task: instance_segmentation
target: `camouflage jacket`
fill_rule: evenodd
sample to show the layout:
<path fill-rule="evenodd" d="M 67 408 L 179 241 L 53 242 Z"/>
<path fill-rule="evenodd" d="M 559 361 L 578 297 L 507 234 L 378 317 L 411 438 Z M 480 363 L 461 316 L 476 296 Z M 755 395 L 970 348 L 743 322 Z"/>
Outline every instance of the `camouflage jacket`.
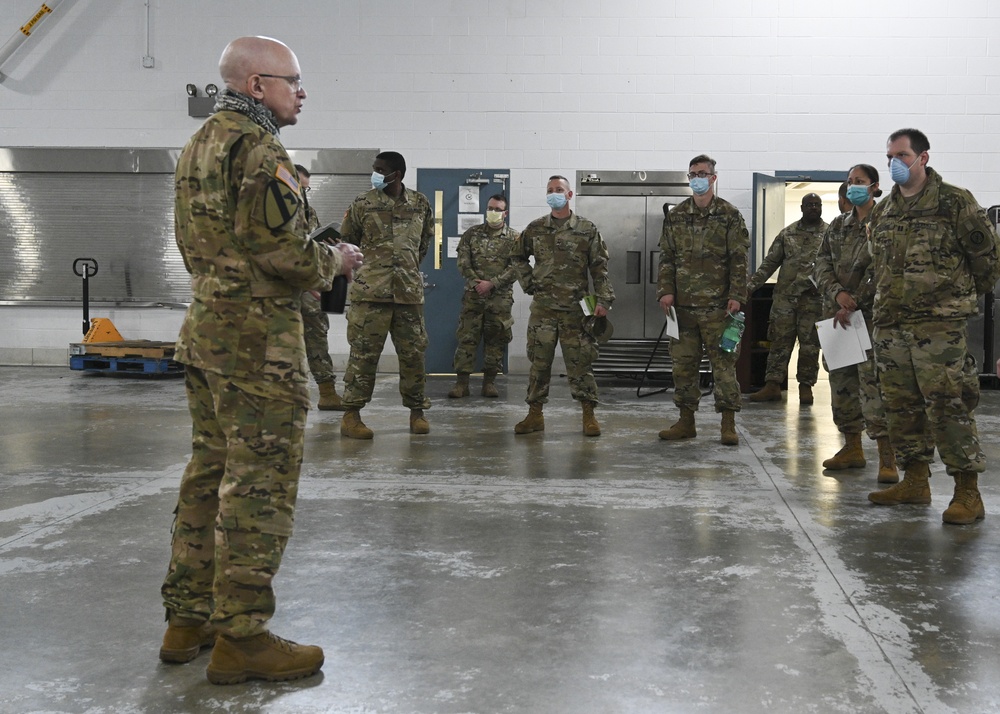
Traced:
<path fill-rule="evenodd" d="M 828 312 L 832 315 L 840 309 L 835 297 L 844 290 L 851 295 L 866 318 L 870 323 L 874 288 L 872 280 L 871 256 L 867 241 L 867 228 L 871 213 L 863 219 L 858 218 L 856 208 L 848 213 L 843 214 L 834 219 L 824 234 L 816 255 L 814 275 Z"/>
<path fill-rule="evenodd" d="M 519 278 L 518 266 L 514 264 L 511 254 L 520 234 L 515 230 L 505 225 L 495 231 L 484 223 L 470 228 L 463 234 L 457 247 L 457 267 L 465 282 L 465 290 L 473 292 L 478 280 L 489 280 L 495 285 L 489 296 L 512 296 L 513 283 Z"/>
<path fill-rule="evenodd" d="M 175 359 L 185 364 L 243 380 L 242 386 L 256 395 L 308 405 L 306 358 L 299 304 L 300 293 L 308 289 L 328 289 L 341 267 L 340 255 L 304 238 L 299 216 L 301 197 L 293 165 L 278 139 L 241 113 L 222 110 L 210 117 L 188 142 L 178 160 L 175 177 L 175 237 L 186 267 L 192 276 L 193 300 L 186 314 L 177 343 Z"/>
<path fill-rule="evenodd" d="M 684 200 L 665 216 L 661 235 L 657 299 L 669 294 L 674 295 L 674 304 L 683 307 L 713 307 L 724 308 L 730 299 L 745 303 L 748 271 L 749 236 L 743 217 L 733 205 L 714 195 L 707 209 L 698 208 L 692 197 Z"/>
<path fill-rule="evenodd" d="M 428 250 L 434 233 L 433 216 L 429 202 L 423 194 L 405 189 L 397 201 L 381 190 L 372 189 L 358 196 L 349 207 L 340 231 L 343 240 L 359 246 L 364 255 L 364 264 L 355 274 L 350 293 L 351 302 L 385 302 L 401 304 L 422 304 L 424 299 L 423 278 L 420 265 Z"/>
<path fill-rule="evenodd" d="M 977 312 L 977 294 L 991 291 L 1000 274 L 996 232 L 986 213 L 969 191 L 943 182 L 939 174 L 928 168 L 928 178 L 924 188 L 913 203 L 907 202 L 895 185 L 889 197 L 873 209 L 869 232 L 875 283 L 874 322 L 877 326 L 928 320 L 964 319 Z"/>
<path fill-rule="evenodd" d="M 306 202 L 304 206 L 304 210 L 301 214 L 304 227 L 304 234 L 307 236 L 321 226 L 321 223 L 317 213 L 313 207 Z"/>
<path fill-rule="evenodd" d="M 608 250 L 596 226 L 588 220 L 572 212 L 570 217 L 560 225 L 550 214 L 532 221 L 522 233 L 512 252 L 513 260 L 522 274 L 526 292 L 533 295 L 533 305 L 559 311 L 581 310 L 580 300 L 591 293 L 590 283 L 599 305 L 609 308 L 616 297 L 608 275 Z M 529 265 L 529 256 L 534 256 L 534 266 Z"/>
<path fill-rule="evenodd" d="M 800 220 L 786 227 L 778 233 L 765 258 L 751 278 L 748 285 L 748 293 L 751 294 L 759 287 L 778 269 L 779 273 L 773 296 L 775 298 L 783 297 L 794 298 L 804 294 L 818 294 L 812 280 L 814 261 L 827 223 L 821 221 L 814 226 L 807 226 Z"/>

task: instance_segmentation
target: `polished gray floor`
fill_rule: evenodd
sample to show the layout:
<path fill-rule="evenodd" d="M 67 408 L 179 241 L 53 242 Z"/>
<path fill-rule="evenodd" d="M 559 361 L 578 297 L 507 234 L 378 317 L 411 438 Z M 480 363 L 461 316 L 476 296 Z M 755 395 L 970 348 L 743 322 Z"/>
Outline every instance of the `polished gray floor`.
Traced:
<path fill-rule="evenodd" d="M 875 485 L 872 443 L 868 469 L 824 474 L 819 464 L 841 445 L 830 418 L 828 386 L 821 382 L 814 407 L 800 408 L 796 401 L 747 406 L 737 418 L 740 448 L 718 445 L 718 417 L 702 404 L 697 440 L 665 444 L 655 434 L 676 415 L 668 394 L 637 400 L 631 384 L 604 385 L 601 438 L 584 438 L 564 379 L 555 382 L 544 433 L 514 437 L 511 426 L 525 414 L 523 378 L 504 379 L 501 400 L 445 400 L 449 379 L 431 378 L 430 436 L 410 436 L 393 377 L 382 378 L 364 419 L 377 433 L 371 443 L 341 439 L 338 413 L 311 412 L 296 530 L 277 581 L 279 608 L 272 627 L 280 635 L 325 647 L 323 675 L 291 684 L 215 687 L 203 677 L 207 654 L 188 665 L 163 666 L 156 657 L 163 626 L 158 587 L 166 566 L 171 510 L 190 443 L 182 380 L 114 379 L 49 368 L 0 368 L 0 633 L 0 712 L 93 713 L 242 712 L 986 712 L 1000 710 L 1000 490 L 989 476 L 983 479 L 988 519 L 968 528 L 940 524 L 952 485 L 938 463 L 933 470 L 933 506 L 878 509 L 865 499 Z M 1000 463 L 1000 393 L 984 392 L 978 422 L 992 466 Z"/>

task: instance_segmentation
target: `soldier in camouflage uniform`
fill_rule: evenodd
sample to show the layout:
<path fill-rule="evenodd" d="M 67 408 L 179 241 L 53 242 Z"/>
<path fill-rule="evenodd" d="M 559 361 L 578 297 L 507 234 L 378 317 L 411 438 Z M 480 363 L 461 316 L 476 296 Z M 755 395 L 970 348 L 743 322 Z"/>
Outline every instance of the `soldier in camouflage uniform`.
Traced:
<path fill-rule="evenodd" d="M 329 316 L 322 310 L 320 293 L 316 291 L 305 291 L 302 296 L 302 314 L 306 352 L 309 369 L 319 388 L 320 398 L 316 407 L 321 410 L 342 410 L 341 400 L 335 389 L 336 376 L 334 372 L 332 359 L 329 353 L 328 335 L 329 331 Z M 320 227 L 320 221 L 315 210 L 308 202 L 311 178 L 310 172 L 303 165 L 295 164 L 302 193 L 304 210 L 300 212 L 304 232 L 307 236 Z"/>
<path fill-rule="evenodd" d="M 265 629 L 276 605 L 271 584 L 292 530 L 308 398 L 300 305 L 302 290 L 328 288 L 337 272 L 347 272 L 361 261 L 353 247 L 337 251 L 304 240 L 298 221 L 303 199 L 293 166 L 278 137 L 279 128 L 295 123 L 305 97 L 296 56 L 282 43 L 266 38 L 244 37 L 231 42 L 220 59 L 220 71 L 227 88 L 219 94 L 215 112 L 195 134 L 181 153 L 176 170 L 176 241 L 192 280 L 193 297 L 177 341 L 175 359 L 184 363 L 188 401 L 193 424 L 192 457 L 183 474 L 173 530 L 172 555 L 162 591 L 169 622 L 159 657 L 166 662 L 190 662 L 202 648 L 216 644 L 206 673 L 212 683 L 227 684 L 254 678 L 277 681 L 308 676 L 323 666 L 323 650 L 280 639 Z"/>
<path fill-rule="evenodd" d="M 875 504 L 930 503 L 929 468 L 935 445 L 955 484 L 953 500 L 942 516 L 945 523 L 970 524 L 986 515 L 978 487 L 978 473 L 985 470 L 985 456 L 979 442 L 968 375 L 967 319 L 977 311 L 977 297 L 992 289 L 1000 274 L 996 233 L 985 212 L 969 191 L 946 183 L 928 165 L 929 140 L 921 131 L 906 128 L 890 135 L 886 150 L 894 183 L 890 197 L 875 207 L 869 227 L 875 286 L 874 317 L 874 348 L 887 415 L 890 439 L 905 473 L 902 482 L 868 495 Z"/>
<path fill-rule="evenodd" d="M 581 300 L 590 293 L 591 281 L 596 298 L 595 317 L 606 317 L 615 296 L 608 275 L 608 251 L 596 225 L 571 211 L 569 202 L 574 194 L 566 177 L 551 176 L 547 184 L 547 201 L 552 213 L 529 223 L 512 253 L 515 262 L 524 277 L 525 291 L 533 295 L 527 332 L 527 356 L 531 363 L 527 396 L 530 414 L 513 428 L 517 435 L 544 430 L 543 404 L 548 400 L 552 364 L 557 343 L 561 345 L 572 397 L 581 403 L 583 414 L 583 433 L 588 436 L 599 436 L 601 432 L 594 412 L 598 399 L 597 387 L 592 368 L 598 352 L 595 338 L 586 328 Z M 534 268 L 527 261 L 534 255 Z"/>
<path fill-rule="evenodd" d="M 680 420 L 658 434 L 662 440 L 692 439 L 696 434 L 694 415 L 700 402 L 699 367 L 703 351 L 707 351 L 715 381 L 715 410 L 722 413 L 721 442 L 726 445 L 738 445 L 738 437 L 735 428 L 735 413 L 741 409 L 741 396 L 735 369 L 738 352 L 725 352 L 719 345 L 729 314 L 737 313 L 745 301 L 748 269 L 749 235 L 739 210 L 715 194 L 716 162 L 706 155 L 699 155 L 690 161 L 688 177 L 694 196 L 683 201 L 665 215 L 660 244 L 658 299 L 663 312 L 676 309 L 680 338 L 670 343 L 675 388 L 674 401 L 680 411 Z"/>
<path fill-rule="evenodd" d="M 499 397 L 495 384 L 496 375 L 502 371 L 504 350 L 512 338 L 513 283 L 519 276 L 510 254 L 520 234 L 504 223 L 508 212 L 506 197 L 500 193 L 490 198 L 487 205 L 486 222 L 468 229 L 461 238 L 457 250 L 457 267 L 466 280 L 456 337 L 458 345 L 453 359 L 458 381 L 448 394 L 449 398 L 461 398 L 469 395 L 469 377 L 474 368 L 476 352 L 481 340 L 484 347 L 484 374 L 481 395 L 493 398 Z"/>
<path fill-rule="evenodd" d="M 749 281 L 747 294 L 751 294 L 760 286 L 780 267 L 779 276 L 774 290 L 767 335 L 770 345 L 765 376 L 765 387 L 748 398 L 751 402 L 777 401 L 781 400 L 781 385 L 786 379 L 789 360 L 797 337 L 799 344 L 799 351 L 796 378 L 799 384 L 800 404 L 809 405 L 813 403 L 812 388 L 817 381 L 820 346 L 815 324 L 822 315 L 822 299 L 812 280 L 813 264 L 822 235 L 827 225 L 822 219 L 822 200 L 815 192 L 804 196 L 801 203 L 802 219 L 784 228 L 776 237 L 765 259 Z"/>
<path fill-rule="evenodd" d="M 391 335 L 398 356 L 400 381 L 399 388 L 404 406 L 410 409 L 410 432 L 416 434 L 429 434 L 429 425 L 423 413 L 431 404 L 425 396 L 425 353 L 428 343 L 423 311 L 424 289 L 420 265 L 430 246 L 434 228 L 430 204 L 424 195 L 404 187 L 405 159 L 397 152 L 381 152 L 373 162 L 372 189 L 358 196 L 350 206 L 341 229 L 342 239 L 360 246 L 368 255 L 366 265 L 358 274 L 350 292 L 351 307 L 348 313 L 348 336 L 350 355 L 344 378 L 342 434 L 350 438 L 371 439 L 374 433 L 361 421 L 360 410 L 371 400 L 379 361 L 387 336 Z"/>
<path fill-rule="evenodd" d="M 845 194 L 853 210 L 836 218 L 824 235 L 816 259 L 815 278 L 825 300 L 824 318 L 835 318 L 835 324 L 849 326 L 854 311 L 861 310 L 871 337 L 872 329 L 872 307 L 874 296 L 870 253 L 867 240 L 867 226 L 877 197 L 881 196 L 878 171 L 870 165 L 860 164 L 850 168 Z M 839 470 L 865 467 L 867 463 L 861 443 L 862 429 L 878 444 L 879 459 L 878 483 L 896 483 L 899 479 L 893 450 L 890 443 L 873 352 L 869 352 L 867 360 L 859 364 L 846 366 L 829 372 L 833 418 L 838 430 L 844 434 L 845 444 L 835 455 L 823 462 L 823 469 Z"/>

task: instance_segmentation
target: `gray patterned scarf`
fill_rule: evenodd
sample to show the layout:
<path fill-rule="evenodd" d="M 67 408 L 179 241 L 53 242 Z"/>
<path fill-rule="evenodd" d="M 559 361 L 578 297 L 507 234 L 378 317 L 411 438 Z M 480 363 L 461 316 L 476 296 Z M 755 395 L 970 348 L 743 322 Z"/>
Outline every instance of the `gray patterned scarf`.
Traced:
<path fill-rule="evenodd" d="M 217 95 L 215 107 L 215 111 L 234 111 L 245 115 L 267 131 L 276 136 L 279 136 L 279 129 L 275 121 L 273 113 L 262 103 L 244 94 L 225 88 Z"/>

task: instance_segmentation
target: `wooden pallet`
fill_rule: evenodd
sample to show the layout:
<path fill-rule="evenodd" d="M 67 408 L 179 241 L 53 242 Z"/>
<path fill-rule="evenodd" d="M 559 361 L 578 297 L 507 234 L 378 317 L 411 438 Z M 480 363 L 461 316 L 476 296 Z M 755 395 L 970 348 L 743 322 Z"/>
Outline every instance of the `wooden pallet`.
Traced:
<path fill-rule="evenodd" d="M 144 340 L 125 340 L 99 343 L 94 342 L 74 343 L 70 345 L 70 369 L 75 370 L 109 373 L 153 375 L 178 375 L 183 373 L 183 365 L 172 359 L 175 351 L 175 343 Z"/>

